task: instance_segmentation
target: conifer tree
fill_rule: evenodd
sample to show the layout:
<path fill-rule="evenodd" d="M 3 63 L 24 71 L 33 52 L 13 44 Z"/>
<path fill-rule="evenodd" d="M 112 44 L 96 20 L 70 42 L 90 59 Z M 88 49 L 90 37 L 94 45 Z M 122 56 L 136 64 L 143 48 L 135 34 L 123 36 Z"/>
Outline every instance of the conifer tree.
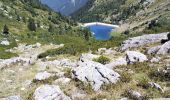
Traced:
<path fill-rule="evenodd" d="M 28 29 L 31 31 L 36 31 L 36 27 L 34 19 L 30 18 L 29 17 L 28 24 Z"/>
<path fill-rule="evenodd" d="M 9 33 L 9 29 L 7 25 L 4 25 L 3 32 L 3 34 L 8 35 Z"/>

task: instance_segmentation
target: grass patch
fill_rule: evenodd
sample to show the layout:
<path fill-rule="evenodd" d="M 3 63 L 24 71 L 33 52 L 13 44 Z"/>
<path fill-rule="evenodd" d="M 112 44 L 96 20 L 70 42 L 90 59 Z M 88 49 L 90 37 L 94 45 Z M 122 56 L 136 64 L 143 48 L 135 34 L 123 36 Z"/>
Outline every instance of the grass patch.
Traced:
<path fill-rule="evenodd" d="M 9 59 L 9 58 L 18 56 L 16 53 L 6 52 L 7 49 L 10 49 L 17 46 L 17 44 L 15 40 L 12 35 L 6 35 L 8 36 L 0 34 L 0 40 L 4 38 L 6 38 L 10 43 L 10 45 L 5 46 L 7 45 L 0 45 L 0 59 Z"/>
<path fill-rule="evenodd" d="M 111 61 L 110 58 L 103 56 L 98 57 L 100 58 L 96 58 L 92 60 L 95 61 L 105 65 L 106 64 L 110 62 Z"/>
<path fill-rule="evenodd" d="M 47 79 L 43 80 L 39 80 L 33 79 L 33 81 L 32 82 L 37 85 L 42 84 L 53 84 L 51 83 L 57 79 L 59 78 L 56 76 L 52 76 Z"/>

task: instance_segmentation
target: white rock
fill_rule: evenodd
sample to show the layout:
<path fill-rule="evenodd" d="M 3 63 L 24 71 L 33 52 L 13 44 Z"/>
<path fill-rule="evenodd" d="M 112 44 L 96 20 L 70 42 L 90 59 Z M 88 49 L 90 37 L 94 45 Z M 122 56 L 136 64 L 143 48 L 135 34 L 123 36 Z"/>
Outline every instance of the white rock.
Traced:
<path fill-rule="evenodd" d="M 153 43 L 161 41 L 163 39 L 167 39 L 167 37 L 168 31 L 167 33 L 153 34 L 144 35 L 136 37 L 131 38 L 123 42 L 119 49 L 121 51 L 125 51 L 131 48 L 136 47 L 137 47 L 151 43 Z"/>
<path fill-rule="evenodd" d="M 71 96 L 72 100 L 77 100 L 77 98 L 82 99 L 80 100 L 84 100 L 87 95 L 84 91 L 77 88 L 73 88 L 71 94 Z"/>
<path fill-rule="evenodd" d="M 53 75 L 45 71 L 46 72 L 43 72 L 37 73 L 34 79 L 36 80 L 40 80 L 39 81 L 47 79 L 51 77 L 52 75 L 53 77 Z"/>
<path fill-rule="evenodd" d="M 160 60 L 160 58 L 152 58 L 150 62 L 155 63 L 159 62 Z"/>
<path fill-rule="evenodd" d="M 54 81 L 56 82 L 53 83 L 60 84 L 66 84 L 70 82 L 72 80 L 69 78 L 60 78 Z"/>
<path fill-rule="evenodd" d="M 142 96 L 139 92 L 131 90 L 128 91 L 128 92 L 132 99 L 137 100 L 142 100 Z"/>
<path fill-rule="evenodd" d="M 127 51 L 126 54 L 126 60 L 128 64 L 132 64 L 136 62 L 143 62 L 148 60 L 146 56 L 146 55 L 143 54 L 139 52 L 133 51 Z"/>
<path fill-rule="evenodd" d="M 149 54 L 167 54 L 170 50 L 170 41 L 167 42 L 162 45 L 156 46 L 151 48 L 146 52 Z"/>
<path fill-rule="evenodd" d="M 91 61 L 96 58 L 101 57 L 99 55 L 95 55 L 90 53 L 85 53 L 87 54 L 82 54 L 80 57 L 80 61 L 89 61 L 90 60 Z"/>
<path fill-rule="evenodd" d="M 156 88 L 157 89 L 163 93 L 164 91 L 160 85 L 156 83 L 152 82 L 149 82 L 149 84 L 152 88 Z"/>
<path fill-rule="evenodd" d="M 150 48 L 147 52 L 147 54 L 156 54 L 161 47 L 162 46 L 157 46 Z"/>
<path fill-rule="evenodd" d="M 37 100 L 72 100 L 70 98 L 63 93 L 59 87 L 60 86 L 52 85 L 43 85 L 39 87 L 35 90 L 34 95 L 34 99 Z"/>
<path fill-rule="evenodd" d="M 7 40 L 3 40 L 3 42 L 2 40 L 0 44 L 3 45 L 7 45 L 5 46 L 10 45 L 9 41 Z"/>
<path fill-rule="evenodd" d="M 78 67 L 74 69 L 73 68 L 72 74 L 72 78 L 75 78 L 81 80 L 81 81 L 86 83 L 90 83 L 94 91 L 98 91 L 100 89 L 101 85 L 106 84 L 116 83 L 119 79 L 120 75 L 112 70 L 99 63 L 91 61 L 85 61 L 83 62 L 79 62 L 79 67 Z"/>
<path fill-rule="evenodd" d="M 39 47 L 37 48 L 41 47 L 41 44 L 40 43 L 36 43 L 36 47 Z"/>
<path fill-rule="evenodd" d="M 167 42 L 161 46 L 162 47 L 158 50 L 157 54 L 165 54 L 169 52 L 170 50 L 170 41 Z"/>
<path fill-rule="evenodd" d="M 111 68 L 118 66 L 125 65 L 127 65 L 127 62 L 125 58 L 123 57 L 121 57 L 117 59 L 112 61 L 111 63 L 105 65 L 106 67 Z"/>
<path fill-rule="evenodd" d="M 11 96 L 4 98 L 0 98 L 0 100 L 22 100 L 20 96 L 18 95 L 16 96 Z"/>

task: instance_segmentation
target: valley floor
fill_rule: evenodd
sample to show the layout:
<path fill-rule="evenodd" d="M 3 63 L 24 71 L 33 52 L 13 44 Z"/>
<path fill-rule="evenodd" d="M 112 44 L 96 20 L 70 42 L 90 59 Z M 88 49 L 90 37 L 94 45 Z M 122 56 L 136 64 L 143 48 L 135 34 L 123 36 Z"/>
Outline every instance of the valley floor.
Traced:
<path fill-rule="evenodd" d="M 99 49 L 95 54 L 87 53 L 81 55 L 80 57 L 68 55 L 47 56 L 46 58 L 38 59 L 37 56 L 42 53 L 50 49 L 60 48 L 64 46 L 64 44 L 58 45 L 51 44 L 49 45 L 43 45 L 39 43 L 33 44 L 35 45 L 18 44 L 18 47 L 16 47 L 7 51 L 12 52 L 18 54 L 18 57 L 14 57 L 9 59 L 1 59 L 0 62 L 0 98 L 19 98 L 15 100 L 20 100 L 21 97 L 24 100 L 53 100 L 54 98 L 68 100 L 72 99 L 75 100 L 121 100 L 132 99 L 136 100 L 158 98 L 166 98 L 170 97 L 170 88 L 169 84 L 170 78 L 170 57 L 169 53 L 170 47 L 170 43 L 169 41 L 164 44 L 159 43 L 161 39 L 166 39 L 167 33 L 162 33 L 160 34 L 144 35 L 144 36 L 132 38 L 126 41 L 119 47 L 109 49 L 103 48 Z M 103 56 L 111 60 L 106 64 L 102 64 L 98 59 Z M 119 52 L 118 49 L 122 51 L 123 52 Z M 8 97 L 13 96 L 15 97 Z"/>

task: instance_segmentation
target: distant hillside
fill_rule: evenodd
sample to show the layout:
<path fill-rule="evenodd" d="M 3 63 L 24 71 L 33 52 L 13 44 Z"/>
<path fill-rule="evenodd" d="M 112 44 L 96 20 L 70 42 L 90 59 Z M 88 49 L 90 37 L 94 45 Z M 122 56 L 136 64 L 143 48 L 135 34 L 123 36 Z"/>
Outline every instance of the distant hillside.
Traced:
<path fill-rule="evenodd" d="M 164 24 L 162 23 L 166 21 L 165 25 L 166 24 L 170 23 L 169 19 L 170 11 L 170 1 L 168 0 L 92 0 L 88 2 L 86 6 L 85 6 L 81 9 L 72 15 L 72 18 L 81 22 L 93 22 L 98 21 L 102 22 L 113 23 L 121 25 L 121 29 L 119 30 L 123 31 L 132 29 L 135 30 L 140 31 L 148 27 L 151 22 L 152 21 L 157 20 L 161 20 L 159 21 L 163 26 Z"/>
<path fill-rule="evenodd" d="M 0 29 L 2 29 L 4 24 L 8 24 L 6 25 L 10 28 L 10 32 L 19 34 L 22 33 L 26 33 L 30 31 L 27 28 L 28 22 L 31 17 L 34 20 L 37 27 L 37 32 L 41 30 L 47 31 L 50 25 L 54 27 L 55 31 L 62 28 L 58 28 L 68 26 L 68 23 L 71 23 L 71 20 L 65 17 L 61 16 L 61 15 L 51 11 L 49 8 L 43 5 L 38 1 L 40 0 L 12 0 L 14 1 L 8 0 L 3 0 L 1 1 L 0 2 L 0 19 L 1 17 L 0 24 Z M 72 23 L 74 23 L 73 21 Z"/>
<path fill-rule="evenodd" d="M 68 16 L 78 10 L 86 4 L 88 0 L 40 0 L 42 3 L 47 5 L 55 11 L 59 12 L 64 15 Z"/>

